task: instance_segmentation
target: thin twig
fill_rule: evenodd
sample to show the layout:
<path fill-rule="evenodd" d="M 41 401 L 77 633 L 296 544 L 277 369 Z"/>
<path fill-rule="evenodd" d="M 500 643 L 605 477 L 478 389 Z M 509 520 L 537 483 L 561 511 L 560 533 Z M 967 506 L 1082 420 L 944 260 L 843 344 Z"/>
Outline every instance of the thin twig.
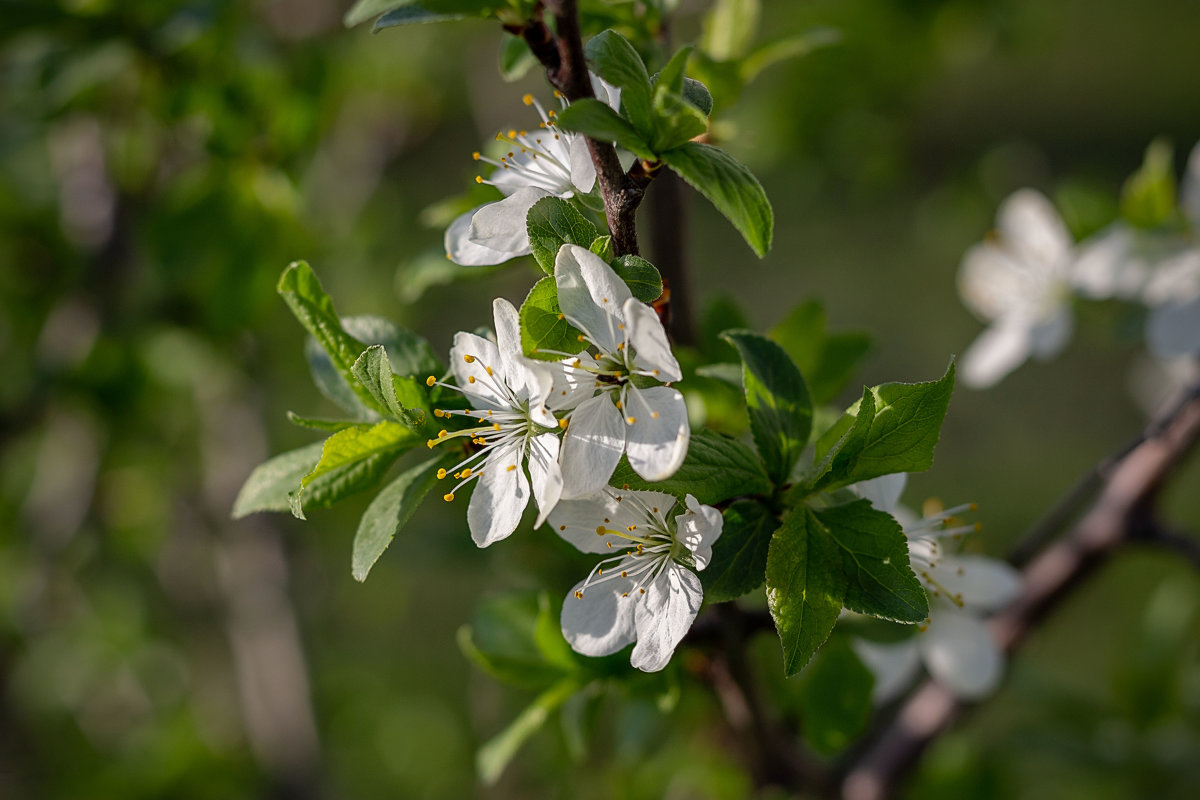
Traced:
<path fill-rule="evenodd" d="M 1031 560 L 1022 572 L 1023 588 L 1019 597 L 990 621 L 991 635 L 1004 651 L 1012 653 L 1040 621 L 1121 545 L 1132 540 L 1144 526 L 1152 500 L 1171 473 L 1200 437 L 1200 384 L 1195 385 L 1174 407 L 1154 421 L 1146 430 L 1139 443 L 1126 451 L 1109 470 L 1102 490 L 1089 509 L 1066 536 Z M 910 696 L 890 723 L 884 726 L 847 770 L 841 789 L 846 800 L 883 800 L 896 792 L 903 777 L 915 766 L 928 744 L 952 723 L 964 706 L 946 689 L 930 679 Z"/>

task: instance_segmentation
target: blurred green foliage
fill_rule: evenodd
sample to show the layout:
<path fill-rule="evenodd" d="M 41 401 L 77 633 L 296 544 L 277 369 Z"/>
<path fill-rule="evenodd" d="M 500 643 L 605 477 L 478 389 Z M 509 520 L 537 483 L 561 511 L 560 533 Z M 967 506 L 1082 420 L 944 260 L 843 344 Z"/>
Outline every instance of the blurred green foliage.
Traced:
<path fill-rule="evenodd" d="M 540 531 L 484 554 L 474 550 L 455 507 L 423 508 L 362 585 L 351 579 L 349 548 L 358 507 L 291 518 L 228 520 L 235 494 L 255 463 L 313 440 L 283 415 L 332 416 L 308 379 L 301 331 L 273 290 L 281 267 L 301 257 L 315 264 L 343 313 L 383 315 L 424 334 L 442 351 L 455 330 L 487 324 L 491 296 L 522 299 L 536 266 L 464 274 L 441 257 L 441 229 L 475 190 L 470 153 L 526 111 L 517 101 L 525 90 L 547 93 L 533 70 L 516 86 L 499 78 L 501 34 L 489 23 L 343 31 L 337 0 L 57 0 L 4 0 L 0 8 L 0 512 L 0 796 L 19 798 L 459 797 L 744 798 L 752 790 L 710 696 L 690 684 L 664 716 L 660 691 L 565 706 L 536 737 L 492 788 L 478 790 L 474 754 L 537 696 L 499 687 L 462 658 L 454 639 L 482 596 L 572 583 L 588 563 Z M 876 341 L 862 378 L 870 383 L 936 373 L 979 329 L 955 299 L 954 275 L 960 253 L 987 230 L 999 199 L 1024 184 L 1052 192 L 1078 236 L 1113 219 L 1122 182 L 1160 133 L 1184 153 L 1200 135 L 1200 107 L 1192 62 L 1200 9 L 1185 0 L 1141 4 L 1022 0 L 762 2 L 759 33 L 705 31 L 694 70 L 733 82 L 717 96 L 715 136 L 761 177 L 778 219 L 773 253 L 759 264 L 706 202 L 694 202 L 690 244 L 698 294 L 714 297 L 705 347 L 720 351 L 716 332 L 743 323 L 766 330 L 804 299 L 821 298 L 835 331 L 863 329 Z M 1118 561 L 1034 637 L 1003 693 L 937 746 L 913 796 L 1184 796 L 1194 784 L 1200 709 L 1195 575 L 1163 556 Z M 999 552 L 1086 467 L 1125 441 L 1143 418 L 1125 390 L 1131 348 L 1100 318 L 1057 363 L 1026 367 L 990 393 L 955 396 L 933 472 L 913 481 L 916 491 L 980 502 L 988 531 L 977 545 Z M 803 59 L 763 63 L 753 84 L 720 69 L 727 56 L 833 29 L 840 39 Z M 777 645 L 763 637 L 751 659 L 788 714 L 803 704 L 781 672 Z M 1194 463 L 1166 500 L 1172 523 L 1200 529 Z M 702 3 L 684 3 L 671 31 L 678 44 L 700 38 Z M 683 652 L 674 681 L 704 667 Z M 722 380 L 688 375 L 719 397 Z M 739 424 L 715 403 L 722 431 Z"/>

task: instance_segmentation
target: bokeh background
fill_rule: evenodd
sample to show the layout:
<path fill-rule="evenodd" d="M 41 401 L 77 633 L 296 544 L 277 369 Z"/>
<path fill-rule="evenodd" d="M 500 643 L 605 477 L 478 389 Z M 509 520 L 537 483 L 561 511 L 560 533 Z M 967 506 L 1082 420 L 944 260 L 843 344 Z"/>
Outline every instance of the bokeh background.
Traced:
<path fill-rule="evenodd" d="M 284 412 L 333 413 L 309 382 L 301 332 L 273 290 L 282 267 L 300 257 L 312 263 L 343 314 L 377 313 L 420 332 L 444 351 L 454 331 L 489 324 L 493 295 L 519 302 L 535 275 L 530 264 L 464 274 L 443 259 L 440 231 L 476 175 L 470 153 L 499 129 L 525 122 L 524 91 L 550 94 L 535 74 L 507 84 L 496 69 L 500 32 L 487 22 L 370 32 L 340 25 L 349 0 L 40 0 L 0 4 L 0 797 L 11 798 L 529 798 L 741 798 L 751 789 L 705 690 L 685 682 L 681 705 L 666 717 L 645 700 L 616 701 L 581 752 L 551 727 L 535 738 L 494 788 L 477 786 L 473 752 L 531 699 L 473 670 L 454 642 L 482 596 L 570 584 L 581 563 L 539 531 L 483 553 L 471 545 L 459 508 L 427 503 L 362 585 L 350 578 L 350 541 L 366 499 L 298 521 L 285 516 L 228 519 L 237 489 L 256 463 L 314 438 L 287 423 Z M 988 231 L 999 203 L 1013 189 L 1033 185 L 1056 199 L 1077 237 L 1095 231 L 1114 217 L 1120 186 L 1156 135 L 1171 139 L 1180 163 L 1200 136 L 1200 5 L 1189 0 L 1125 3 L 1114 0 L 766 0 L 760 41 L 824 26 L 840 31 L 841 43 L 774 67 L 718 113 L 724 145 L 760 175 L 777 214 L 774 252 L 759 262 L 703 199 L 694 199 L 688 237 L 696 301 L 734 301 L 763 330 L 805 299 L 823 300 L 834 328 L 866 330 L 875 342 L 859 381 L 933 379 L 982 327 L 958 303 L 954 280 L 961 253 Z M 1127 552 L 1076 594 L 1021 651 L 1004 689 L 934 747 L 912 790 L 918 797 L 1188 797 L 1200 782 L 1200 579 L 1163 553 Z M 955 393 L 934 470 L 911 481 L 909 499 L 977 500 L 985 531 L 972 545 L 998 555 L 1089 467 L 1131 437 L 1142 423 L 1139 329 L 1126 308 L 1090 308 L 1069 350 L 1051 363 L 1027 365 L 991 391 Z M 1172 525 L 1200 530 L 1200 470 L 1192 463 L 1164 499 Z M 777 642 L 762 636 L 753 653 L 764 678 L 785 698 Z M 674 39 L 695 38 L 706 3 L 682 2 Z"/>

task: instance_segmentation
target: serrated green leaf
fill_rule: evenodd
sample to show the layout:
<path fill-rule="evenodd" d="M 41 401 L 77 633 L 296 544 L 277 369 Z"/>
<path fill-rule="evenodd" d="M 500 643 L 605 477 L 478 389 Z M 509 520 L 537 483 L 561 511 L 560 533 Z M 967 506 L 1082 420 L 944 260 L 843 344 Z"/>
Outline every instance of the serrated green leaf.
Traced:
<path fill-rule="evenodd" d="M 527 230 L 532 253 L 539 266 L 549 275 L 553 275 L 556 256 L 563 244 L 573 244 L 588 248 L 599 235 L 596 227 L 581 214 L 573 205 L 557 197 L 549 196 L 538 200 L 529 210 L 526 217 Z"/>
<path fill-rule="evenodd" d="M 319 476 L 302 489 L 298 482 L 288 497 L 290 510 L 296 518 L 304 519 L 304 510 L 328 508 L 354 495 L 375 488 L 397 459 L 401 453 L 393 452 L 369 456 L 357 462 L 345 464 Z"/>
<path fill-rule="evenodd" d="M 361 423 L 357 420 L 347 420 L 307 417 L 288 411 L 287 416 L 289 421 L 300 427 L 331 432 L 336 432 Z"/>
<path fill-rule="evenodd" d="M 696 142 L 687 142 L 680 147 L 661 154 L 661 159 L 690 185 L 707 198 L 739 231 L 753 250 L 762 258 L 770 248 L 773 234 L 773 212 L 761 185 L 748 168 L 727 153 L 713 146 Z"/>
<path fill-rule="evenodd" d="M 623 457 L 610 482 L 613 486 L 662 491 L 683 499 L 690 492 L 701 504 L 714 505 L 735 496 L 764 495 L 771 491 L 771 483 L 759 459 L 751 449 L 735 439 L 707 430 L 692 433 L 687 455 L 679 470 L 670 478 L 663 481 L 649 482 L 637 475 Z"/>
<path fill-rule="evenodd" d="M 310 267 L 304 262 L 295 262 L 284 271 L 276 289 L 294 314 L 327 356 L 332 367 L 349 388 L 357 402 L 370 412 L 381 413 L 383 409 L 366 388 L 353 379 L 351 371 L 354 363 L 366 345 L 345 331 L 334 309 L 333 304 Z"/>
<path fill-rule="evenodd" d="M 856 418 L 850 429 L 852 435 L 838 447 L 828 472 L 822 474 L 816 487 L 829 489 L 896 472 L 918 472 L 926 470 L 932 465 L 933 455 L 954 386 L 955 368 L 952 362 L 944 376 L 937 381 L 910 384 L 900 383 L 883 384 L 870 390 L 873 407 L 869 426 L 864 429 L 866 404 L 863 400 L 852 414 Z M 840 422 L 818 442 L 818 460 L 821 449 L 845 423 Z"/>
<path fill-rule="evenodd" d="M 592 71 L 611 84 L 622 89 L 621 104 L 625 118 L 631 122 L 634 129 L 644 137 L 651 131 L 652 107 L 652 89 L 649 76 L 644 63 L 634 47 L 619 34 L 610 29 L 602 32 L 588 41 L 585 47 L 585 57 Z"/>
<path fill-rule="evenodd" d="M 835 334 L 828 334 L 824 308 L 818 301 L 809 301 L 797 307 L 769 333 L 770 338 L 779 343 L 793 360 L 804 376 L 814 404 L 818 406 L 831 402 L 843 388 L 862 358 L 870 350 L 870 338 L 867 334 L 854 332 Z"/>
<path fill-rule="evenodd" d="M 859 613 L 899 622 L 920 622 L 927 618 L 929 612 L 927 594 L 909 565 L 908 544 L 900 525 L 890 514 L 873 508 L 868 500 L 862 499 L 850 503 L 819 510 L 814 512 L 843 553 L 843 570 L 846 580 L 843 602 L 846 608 Z"/>
<path fill-rule="evenodd" d="M 579 353 L 585 345 L 578 339 L 582 334 L 567 321 L 561 311 L 557 298 L 557 288 L 554 278 L 549 276 L 538 280 L 520 308 L 519 315 L 523 351 L 528 356 L 545 360 L 560 360 L 563 353 Z"/>
<path fill-rule="evenodd" d="M 596 238 L 589 247 L 590 252 L 598 256 L 607 263 L 612 262 L 614 257 L 611 235 L 603 235 Z"/>
<path fill-rule="evenodd" d="M 494 784 L 499 778 L 508 764 L 523 744 L 544 726 L 550 714 L 564 704 L 568 699 L 582 688 L 576 680 L 567 678 L 543 692 L 502 731 L 483 745 L 477 753 L 476 763 L 481 782 L 486 786 Z"/>
<path fill-rule="evenodd" d="M 372 395 L 388 412 L 392 417 L 417 431 L 421 431 L 427 418 L 425 408 L 427 404 L 425 391 L 413 378 L 399 376 L 393 373 L 388 355 L 383 345 L 374 345 L 363 352 L 352 368 L 355 378 L 370 391 Z"/>
<path fill-rule="evenodd" d="M 600 142 L 611 142 L 645 160 L 656 160 L 657 157 L 647 138 L 631 123 L 604 103 L 594 98 L 583 98 L 573 102 L 559 113 L 555 120 L 557 127 L 566 130 L 581 133 Z"/>
<path fill-rule="evenodd" d="M 773 533 L 779 526 L 779 521 L 768 507 L 757 501 L 737 500 L 725 510 L 722 534 L 713 547 L 712 558 L 706 569 L 699 573 L 707 602 L 723 602 L 735 599 L 763 585 L 769 547 Z"/>
<path fill-rule="evenodd" d="M 232 519 L 239 519 L 253 513 L 263 511 L 286 511 L 290 508 L 289 493 L 299 486 L 302 478 L 312 470 L 320 460 L 323 443 L 318 442 L 278 455 L 259 465 L 249 475 L 238 494 L 232 510 Z"/>
<path fill-rule="evenodd" d="M 293 495 L 292 510 L 297 517 L 303 518 L 303 505 L 309 502 L 304 493 L 314 481 L 330 473 L 371 458 L 398 455 L 421 441 L 419 435 L 405 425 L 390 421 L 385 421 L 375 424 L 360 424 L 333 434 L 325 440 L 320 461 L 300 482 L 300 491 Z"/>
<path fill-rule="evenodd" d="M 770 476 L 777 484 L 785 483 L 808 441 L 812 425 L 812 405 L 804 378 L 789 357 L 779 345 L 764 337 L 749 331 L 727 331 L 722 337 L 737 349 L 743 363 L 743 382 L 753 438 Z"/>
<path fill-rule="evenodd" d="M 865 728 L 872 710 L 871 691 L 875 683 L 873 674 L 863 664 L 843 637 L 839 636 L 830 641 L 821 651 L 808 671 L 803 689 L 801 707 L 804 723 L 803 729 L 805 740 L 821 755 L 831 756 L 845 749 Z"/>
<path fill-rule="evenodd" d="M 660 92 L 669 93 L 678 95 L 682 93 L 687 61 L 693 49 L 690 45 L 681 48 L 674 53 L 662 70 L 651 78 L 651 83 L 656 95 Z"/>
<path fill-rule="evenodd" d="M 661 276 L 656 267 L 644 258 L 634 255 L 626 255 L 616 258 L 612 263 L 613 270 L 626 284 L 635 297 L 645 303 L 652 303 L 662 295 L 663 289 L 663 284 Z"/>
<path fill-rule="evenodd" d="M 395 536 L 407 522 L 430 489 L 437 481 L 438 470 L 444 466 L 449 467 L 453 462 L 454 456 L 444 454 L 413 467 L 400 474 L 372 500 L 361 518 L 354 540 L 352 555 L 352 574 L 357 581 L 365 581 L 372 567 L 390 544 Z"/>
<path fill-rule="evenodd" d="M 842 570 L 841 553 L 822 525 L 806 506 L 800 506 L 789 512 L 771 539 L 765 575 L 768 606 L 783 645 L 785 674 L 790 677 L 803 668 L 829 636 L 841 610 L 846 580 Z"/>

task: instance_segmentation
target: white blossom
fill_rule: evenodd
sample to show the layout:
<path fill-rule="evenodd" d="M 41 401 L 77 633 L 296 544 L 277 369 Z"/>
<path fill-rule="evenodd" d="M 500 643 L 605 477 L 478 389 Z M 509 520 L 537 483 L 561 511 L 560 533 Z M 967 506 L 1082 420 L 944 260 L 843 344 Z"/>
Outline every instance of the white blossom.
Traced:
<path fill-rule="evenodd" d="M 496 167 L 489 177 L 477 176 L 477 182 L 496 186 L 506 196 L 501 200 L 479 206 L 459 216 L 446 231 L 444 244 L 448 258 L 458 264 L 469 266 L 494 265 L 531 252 L 526 225 L 527 212 L 539 199 L 549 196 L 564 198 L 591 192 L 596 182 L 596 173 L 584 135 L 560 130 L 555 124 L 556 110 L 547 110 L 532 94 L 523 97 L 525 105 L 534 107 L 540 118 L 538 128 L 532 131 L 513 129 L 497 134 L 497 139 L 511 148 L 497 160 L 474 152 L 474 160 Z M 616 108 L 619 103 L 619 91 L 592 75 L 593 88 L 598 99 Z M 556 92 L 564 106 L 567 102 Z"/>
<path fill-rule="evenodd" d="M 565 398 L 555 392 L 551 368 L 527 358 L 522 354 L 517 310 L 504 299 L 496 299 L 493 304 L 496 343 L 471 333 L 458 332 L 451 350 L 451 368 L 457 385 L 439 383 L 432 375 L 426 383 L 461 392 L 471 405 L 470 409 L 434 409 L 436 417 L 465 417 L 476 423 L 466 428 L 442 432 L 428 443 L 431 448 L 442 442 L 467 439 L 474 450 L 451 470 L 439 470 L 439 479 L 451 475 L 459 481 L 443 498 L 449 503 L 463 486 L 476 482 L 468 508 L 468 523 L 475 543 L 482 547 L 509 536 L 517 528 L 532 491 L 539 510 L 535 527 L 541 525 L 562 494 L 562 476 L 558 462 L 561 424 L 553 413 Z"/>
<path fill-rule="evenodd" d="M 965 255 L 959 272 L 959 290 L 965 304 L 990 325 L 963 354 L 960 376 L 966 384 L 980 389 L 996 383 L 1031 356 L 1046 360 L 1062 350 L 1073 328 L 1071 273 L 1074 254 L 1073 240 L 1053 205 L 1040 193 L 1026 188 L 1011 195 L 999 208 L 995 237 L 972 247 Z"/>
<path fill-rule="evenodd" d="M 592 350 L 569 358 L 563 363 L 567 371 L 595 377 L 597 394 L 579 404 L 571 413 L 561 458 L 565 498 L 584 497 L 605 487 L 624 451 L 634 471 L 650 482 L 668 478 L 679 468 L 686 454 L 691 432 L 682 393 L 667 384 L 683 377 L 658 316 L 650 306 L 636 299 L 608 264 L 585 248 L 565 244 L 557 254 L 555 272 L 559 305 L 567 321 L 583 332 L 580 340 Z"/>
<path fill-rule="evenodd" d="M 590 656 L 609 655 L 636 641 L 631 656 L 632 666 L 645 671 L 661 671 L 692 624 L 703 601 L 703 592 L 695 570 L 704 570 L 711 558 L 711 548 L 722 532 L 723 519 L 719 511 L 687 495 L 683 513 L 670 517 L 677 500 L 661 492 L 618 490 L 608 487 L 590 499 L 561 501 L 550 515 L 550 524 L 562 537 L 586 553 L 616 553 L 598 563 L 589 575 L 571 590 L 564 603 L 561 619 L 562 633 L 575 651 Z"/>
<path fill-rule="evenodd" d="M 946 509 L 919 519 L 897 503 L 907 478 L 901 473 L 859 483 L 855 489 L 876 507 L 895 515 L 902 522 L 908 541 L 910 563 L 930 596 L 930 617 L 915 637 L 894 644 L 855 640 L 856 652 L 876 677 L 875 695 L 877 702 L 886 702 L 905 688 L 915 676 L 921 662 L 934 678 L 965 699 L 981 698 L 994 690 L 1003 674 L 1004 657 L 990 635 L 984 616 L 1008 604 L 1020 590 L 1020 574 L 1003 561 L 977 555 L 947 554 L 942 540 L 959 538 L 978 526 L 955 524 L 955 515 L 974 508 L 970 505 Z"/>

